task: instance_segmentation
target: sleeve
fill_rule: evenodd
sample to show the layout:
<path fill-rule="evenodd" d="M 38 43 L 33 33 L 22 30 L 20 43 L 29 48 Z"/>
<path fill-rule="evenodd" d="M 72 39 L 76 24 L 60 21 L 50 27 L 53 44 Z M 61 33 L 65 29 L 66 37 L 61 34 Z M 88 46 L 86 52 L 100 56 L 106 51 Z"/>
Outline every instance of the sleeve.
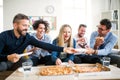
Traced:
<path fill-rule="evenodd" d="M 4 34 L 0 34 L 0 61 L 7 61 L 7 55 L 3 54 L 1 54 L 3 49 L 5 45 L 5 41 L 6 43 Z"/>
<path fill-rule="evenodd" d="M 43 49 L 52 51 L 63 52 L 63 49 L 65 48 L 61 47 L 48 43 L 36 40 L 35 38 L 31 36 L 31 39 L 30 44 Z"/>
<path fill-rule="evenodd" d="M 110 53 L 114 46 L 117 42 L 117 37 L 115 36 L 111 36 L 111 38 L 110 36 L 108 40 L 103 46 L 105 47 L 102 49 L 98 50 L 98 55 L 108 55 Z"/>
<path fill-rule="evenodd" d="M 29 51 L 35 46 L 31 45 L 28 45 L 25 50 L 28 52 Z M 29 35 L 35 37 L 36 35 L 36 33 L 28 33 Z"/>

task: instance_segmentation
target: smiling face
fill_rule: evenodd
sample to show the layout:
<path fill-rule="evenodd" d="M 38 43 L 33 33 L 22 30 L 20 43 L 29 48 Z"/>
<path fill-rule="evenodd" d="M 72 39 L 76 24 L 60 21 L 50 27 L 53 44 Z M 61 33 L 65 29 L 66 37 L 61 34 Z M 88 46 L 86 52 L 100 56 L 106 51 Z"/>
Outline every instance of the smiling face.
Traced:
<path fill-rule="evenodd" d="M 63 27 L 60 28 L 59 34 L 57 40 L 58 38 L 58 45 L 64 47 L 66 44 L 66 42 L 68 47 L 73 47 L 73 42 L 72 33 L 72 29 L 70 25 L 66 24 L 65 24 L 61 26 Z"/>
<path fill-rule="evenodd" d="M 37 33 L 38 36 L 41 37 L 45 34 L 45 25 L 43 24 L 39 24 L 38 28 L 36 29 Z"/>
<path fill-rule="evenodd" d="M 99 25 L 98 28 L 98 32 L 100 36 L 105 36 L 110 30 L 111 29 L 107 29 L 105 25 Z"/>
<path fill-rule="evenodd" d="M 20 21 L 13 24 L 14 25 L 14 29 L 16 36 L 19 36 L 17 37 L 21 36 L 25 36 L 27 32 L 29 25 L 29 20 L 25 19 L 21 19 L 23 20 L 18 20 Z"/>
<path fill-rule="evenodd" d="M 69 27 L 64 27 L 63 33 L 64 41 L 66 42 L 70 39 L 72 32 L 71 28 Z"/>
<path fill-rule="evenodd" d="M 86 31 L 86 27 L 81 26 L 78 30 L 78 35 L 79 37 L 83 37 L 84 36 Z"/>

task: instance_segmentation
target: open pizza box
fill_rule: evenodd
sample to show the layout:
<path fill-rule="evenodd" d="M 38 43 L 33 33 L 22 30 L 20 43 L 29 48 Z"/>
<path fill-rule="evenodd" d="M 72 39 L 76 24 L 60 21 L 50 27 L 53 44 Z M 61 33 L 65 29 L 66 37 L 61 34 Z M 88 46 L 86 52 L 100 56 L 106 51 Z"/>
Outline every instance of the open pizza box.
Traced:
<path fill-rule="evenodd" d="M 43 76 L 47 76 L 62 75 L 69 75 L 78 74 L 82 76 L 83 75 L 98 75 L 96 74 L 103 75 L 105 73 L 109 74 L 110 72 L 110 68 L 108 67 L 102 66 L 101 64 L 97 63 L 95 64 L 79 64 L 67 65 L 53 66 L 45 66 L 40 68 L 39 75 Z"/>
<path fill-rule="evenodd" d="M 74 74 L 78 74 L 80 76 L 87 76 L 85 75 L 90 76 L 92 75 L 93 76 L 99 75 L 110 74 L 111 72 L 109 67 L 103 66 L 101 64 L 98 63 L 94 64 L 76 64 L 80 66 L 83 72 L 78 72 Z"/>

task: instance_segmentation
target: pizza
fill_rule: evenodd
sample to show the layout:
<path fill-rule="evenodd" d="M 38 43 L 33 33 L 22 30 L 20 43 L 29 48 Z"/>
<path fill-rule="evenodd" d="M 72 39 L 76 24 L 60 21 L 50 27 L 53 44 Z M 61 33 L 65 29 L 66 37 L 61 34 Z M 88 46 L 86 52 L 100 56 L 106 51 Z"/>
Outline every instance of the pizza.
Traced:
<path fill-rule="evenodd" d="M 92 72 L 97 72 L 106 71 L 110 71 L 110 69 L 106 67 L 101 65 L 102 64 L 97 63 L 93 66 L 85 66 L 75 65 L 73 70 L 77 73 L 81 73 Z"/>
<path fill-rule="evenodd" d="M 40 75 L 45 75 L 43 76 L 52 75 L 61 75 L 68 74 L 72 74 L 72 68 L 65 66 L 51 66 L 49 67 L 41 68 L 40 73 Z"/>
<path fill-rule="evenodd" d="M 75 64 L 71 66 L 64 66 L 66 65 L 62 66 L 64 65 L 60 66 L 62 65 L 58 66 L 48 66 L 40 68 L 40 73 L 39 74 L 43 76 L 57 75 L 63 75 L 77 73 L 82 73 L 95 72 L 108 71 L 110 71 L 110 69 L 106 67 L 101 65 L 102 64 L 97 63 L 95 64 L 91 64 L 85 65 L 79 64 Z"/>

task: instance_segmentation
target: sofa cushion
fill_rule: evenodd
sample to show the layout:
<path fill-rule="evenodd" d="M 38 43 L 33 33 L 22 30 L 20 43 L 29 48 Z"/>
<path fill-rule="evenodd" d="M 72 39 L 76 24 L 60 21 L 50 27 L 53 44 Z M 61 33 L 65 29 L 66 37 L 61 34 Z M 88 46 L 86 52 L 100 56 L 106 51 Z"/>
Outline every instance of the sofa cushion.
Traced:
<path fill-rule="evenodd" d="M 116 54 L 120 55 L 120 50 L 118 49 L 112 49 L 111 54 Z"/>
<path fill-rule="evenodd" d="M 111 59 L 111 64 L 117 64 L 117 67 L 120 67 L 120 50 L 116 49 L 113 49 L 111 53 L 108 55 Z"/>

